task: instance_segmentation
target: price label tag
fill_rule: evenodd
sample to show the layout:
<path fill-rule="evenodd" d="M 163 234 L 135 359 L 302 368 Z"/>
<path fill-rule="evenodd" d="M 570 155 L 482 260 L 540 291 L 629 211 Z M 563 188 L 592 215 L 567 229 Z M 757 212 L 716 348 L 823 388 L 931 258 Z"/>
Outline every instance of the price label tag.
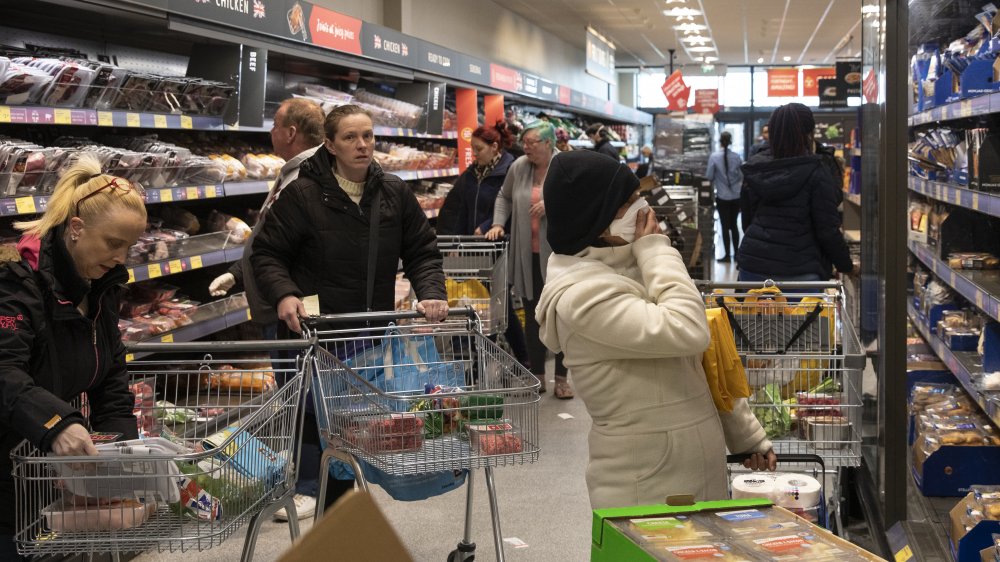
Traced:
<path fill-rule="evenodd" d="M 10 123 L 11 119 L 10 108 L 7 106 L 0 106 L 0 123 Z"/>
<path fill-rule="evenodd" d="M 135 360 L 134 354 L 129 353 L 125 355 L 125 358 L 126 362 L 131 362 Z"/>
<path fill-rule="evenodd" d="M 160 192 L 160 202 L 171 202 L 174 200 L 173 193 L 173 189 L 162 189 Z"/>
<path fill-rule="evenodd" d="M 983 296 L 982 292 L 977 291 L 975 298 L 976 306 L 981 309 L 983 309 Z"/>
<path fill-rule="evenodd" d="M 183 271 L 183 266 L 181 260 L 171 260 L 169 263 L 170 274 L 174 274 L 179 273 Z"/>
<path fill-rule="evenodd" d="M 160 341 L 163 343 L 170 343 L 174 342 L 174 338 L 173 334 L 166 334 L 162 336 L 161 335 Z"/>
<path fill-rule="evenodd" d="M 186 191 L 186 198 L 189 200 L 194 200 L 199 199 L 199 191 L 197 187 L 187 187 L 185 191 Z"/>
<path fill-rule="evenodd" d="M 128 283 L 134 283 L 135 281 L 135 273 L 133 268 L 129 268 L 127 269 L 128 273 Z"/>
<path fill-rule="evenodd" d="M 55 124 L 67 125 L 71 124 L 72 120 L 71 113 L 69 109 L 55 109 L 54 114 L 54 120 Z"/>
<path fill-rule="evenodd" d="M 961 190 L 955 188 L 954 193 L 954 201 L 956 205 L 961 205 Z"/>
<path fill-rule="evenodd" d="M 246 319 L 247 321 L 251 321 L 252 319 L 251 312 L 249 308 L 246 311 Z"/>
<path fill-rule="evenodd" d="M 267 182 L 267 187 L 269 192 L 274 189 L 275 181 L 273 180 L 271 180 Z"/>
<path fill-rule="evenodd" d="M 900 550 L 894 554 L 895 562 L 906 562 L 914 557 L 911 549 L 909 545 L 906 545 Z"/>
<path fill-rule="evenodd" d="M 30 197 L 20 197 L 15 199 L 15 205 L 18 214 L 32 214 L 37 212 L 34 198 L 29 196 Z"/>
<path fill-rule="evenodd" d="M 113 119 L 113 113 L 105 111 L 98 111 L 97 115 L 98 119 L 98 126 L 105 127 L 109 127 L 114 126 Z"/>
<path fill-rule="evenodd" d="M 979 198 L 979 194 L 974 192 L 972 195 L 972 208 L 977 211 L 980 210 Z"/>
<path fill-rule="evenodd" d="M 154 128 L 167 128 L 167 120 L 165 115 L 154 115 Z"/>
<path fill-rule="evenodd" d="M 193 124 L 192 119 L 190 116 L 182 115 L 180 118 L 181 129 L 193 129 Z"/>
<path fill-rule="evenodd" d="M 148 273 L 148 278 L 151 279 L 159 278 L 162 274 L 161 264 L 150 264 L 147 269 Z"/>
<path fill-rule="evenodd" d="M 141 125 L 140 115 L 136 113 L 127 113 L 126 118 L 126 125 L 129 127 L 140 127 Z"/>
<path fill-rule="evenodd" d="M 973 115 L 972 100 L 963 100 L 960 105 L 960 117 L 969 117 Z"/>
<path fill-rule="evenodd" d="M 216 186 L 204 186 L 206 198 L 213 198 L 218 197 L 217 190 Z"/>
<path fill-rule="evenodd" d="M 192 256 L 190 260 L 191 269 L 199 269 L 203 267 L 202 256 Z"/>
<path fill-rule="evenodd" d="M 955 282 L 956 276 L 956 275 L 954 271 L 950 271 L 949 276 L 949 284 L 953 287 L 955 287 L 956 281 Z"/>

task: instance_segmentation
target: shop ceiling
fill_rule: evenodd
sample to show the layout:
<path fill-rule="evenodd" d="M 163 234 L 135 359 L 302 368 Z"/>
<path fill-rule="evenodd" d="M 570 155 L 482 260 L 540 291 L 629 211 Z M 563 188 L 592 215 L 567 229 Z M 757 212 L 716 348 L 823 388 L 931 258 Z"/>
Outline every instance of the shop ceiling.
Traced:
<path fill-rule="evenodd" d="M 862 17 L 860 0 L 505 0 L 504 5 L 559 38 L 581 49 L 585 49 L 585 27 L 590 26 L 616 46 L 616 67 L 662 68 L 669 64 L 669 49 L 675 49 L 675 65 L 712 62 L 730 65 L 771 64 L 832 64 L 839 57 L 860 58 Z M 686 31 L 675 28 L 685 24 L 705 27 Z"/>

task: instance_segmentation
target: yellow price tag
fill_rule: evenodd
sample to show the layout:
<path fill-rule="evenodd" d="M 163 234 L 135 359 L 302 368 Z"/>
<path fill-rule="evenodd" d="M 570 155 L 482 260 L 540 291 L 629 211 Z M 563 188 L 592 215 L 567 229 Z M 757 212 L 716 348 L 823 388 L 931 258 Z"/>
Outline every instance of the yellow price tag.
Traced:
<path fill-rule="evenodd" d="M 972 104 L 971 100 L 962 100 L 960 107 L 960 117 L 967 117 L 972 116 L 973 113 L 972 108 Z"/>
<path fill-rule="evenodd" d="M 135 281 L 135 273 L 133 268 L 129 268 L 127 269 L 128 273 L 128 283 L 134 283 Z"/>
<path fill-rule="evenodd" d="M 70 109 L 56 109 L 54 112 L 54 120 L 55 124 L 68 125 L 72 122 Z"/>
<path fill-rule="evenodd" d="M 0 123 L 10 123 L 11 119 L 10 108 L 7 106 L 0 106 Z"/>
<path fill-rule="evenodd" d="M 214 198 L 218 196 L 216 186 L 205 186 L 205 190 L 206 198 Z"/>
<path fill-rule="evenodd" d="M 162 336 L 161 335 L 160 341 L 163 343 L 170 343 L 174 342 L 174 338 L 173 334 L 166 334 Z"/>
<path fill-rule="evenodd" d="M 97 112 L 98 122 L 98 126 L 109 127 L 114 126 L 113 119 L 113 112 L 99 111 Z"/>
<path fill-rule="evenodd" d="M 125 358 L 126 362 L 131 362 L 135 360 L 134 354 L 128 353 L 130 354 L 126 354 Z"/>
<path fill-rule="evenodd" d="M 150 264 L 147 269 L 148 273 L 148 279 L 154 279 L 160 277 L 162 273 L 161 265 L 157 263 L 158 264 Z"/>
<path fill-rule="evenodd" d="M 955 204 L 957 205 L 961 205 L 961 190 L 957 189 L 954 190 L 954 194 Z"/>
<path fill-rule="evenodd" d="M 140 115 L 136 113 L 127 113 L 126 118 L 126 125 L 129 127 L 141 127 Z"/>
<path fill-rule="evenodd" d="M 956 275 L 954 271 L 949 272 L 949 284 L 953 287 L 954 287 L 956 283 L 955 279 Z"/>
<path fill-rule="evenodd" d="M 167 128 L 167 120 L 165 115 L 154 115 L 154 128 Z"/>
<path fill-rule="evenodd" d="M 247 321 L 251 321 L 252 319 L 251 312 L 249 308 L 246 311 L 246 317 Z"/>
<path fill-rule="evenodd" d="M 171 260 L 168 265 L 169 265 L 170 273 L 175 274 L 182 272 L 183 270 L 182 262 L 179 260 Z"/>
<path fill-rule="evenodd" d="M 972 195 L 972 208 L 977 211 L 980 210 L 979 203 L 979 194 L 975 192 Z"/>
<path fill-rule="evenodd" d="M 172 189 L 162 189 L 160 192 L 160 202 L 171 202 L 174 200 L 173 193 Z"/>
<path fill-rule="evenodd" d="M 199 269 L 203 267 L 202 256 L 192 256 L 190 260 L 191 269 Z"/>
<path fill-rule="evenodd" d="M 197 187 L 187 187 L 185 191 L 186 191 L 186 198 L 189 200 L 195 200 L 199 198 L 199 191 Z"/>
<path fill-rule="evenodd" d="M 275 180 L 271 180 L 267 182 L 267 186 L 269 193 L 272 189 L 273 190 L 275 184 Z"/>
<path fill-rule="evenodd" d="M 909 545 L 905 545 L 904 548 L 895 553 L 894 556 L 895 562 L 906 562 L 914 557 L 911 549 Z"/>
<path fill-rule="evenodd" d="M 976 306 L 981 309 L 983 308 L 983 295 L 982 293 L 977 291 L 975 300 L 976 302 Z"/>
<path fill-rule="evenodd" d="M 192 119 L 190 116 L 182 115 L 180 118 L 181 129 L 193 129 L 193 124 Z"/>
<path fill-rule="evenodd" d="M 21 197 L 15 199 L 15 204 L 18 214 L 32 214 L 37 212 L 34 198 L 29 196 L 30 197 Z"/>

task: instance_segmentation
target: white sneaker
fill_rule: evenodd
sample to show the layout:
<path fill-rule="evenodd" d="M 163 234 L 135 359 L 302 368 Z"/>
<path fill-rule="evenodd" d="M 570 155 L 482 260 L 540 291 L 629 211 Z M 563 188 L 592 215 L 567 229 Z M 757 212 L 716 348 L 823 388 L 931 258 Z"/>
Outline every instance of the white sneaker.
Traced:
<path fill-rule="evenodd" d="M 302 520 L 311 518 L 315 515 L 316 507 L 316 499 L 310 496 L 299 494 L 294 494 L 293 501 L 296 508 L 297 519 Z M 288 514 L 286 509 L 283 507 L 274 514 L 274 520 L 281 522 L 288 521 Z"/>

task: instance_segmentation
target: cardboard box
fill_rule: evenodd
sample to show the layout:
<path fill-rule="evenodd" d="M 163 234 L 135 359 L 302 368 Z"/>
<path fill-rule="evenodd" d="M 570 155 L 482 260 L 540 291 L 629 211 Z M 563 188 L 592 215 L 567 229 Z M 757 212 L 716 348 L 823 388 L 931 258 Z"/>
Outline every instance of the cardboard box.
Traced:
<path fill-rule="evenodd" d="M 311 562 L 335 558 L 355 562 L 413 562 L 412 558 L 393 529 L 367 493 L 356 491 L 346 494 L 325 512 L 324 517 L 280 558 L 280 562 Z"/>
<path fill-rule="evenodd" d="M 983 520 L 970 530 L 966 532 L 962 519 L 967 509 L 973 502 L 973 494 L 969 493 L 950 511 L 951 527 L 950 531 L 952 554 L 956 562 L 980 562 L 984 560 L 981 553 L 984 549 L 993 548 L 994 542 L 992 536 L 996 533 L 1000 533 L 1000 521 Z"/>

